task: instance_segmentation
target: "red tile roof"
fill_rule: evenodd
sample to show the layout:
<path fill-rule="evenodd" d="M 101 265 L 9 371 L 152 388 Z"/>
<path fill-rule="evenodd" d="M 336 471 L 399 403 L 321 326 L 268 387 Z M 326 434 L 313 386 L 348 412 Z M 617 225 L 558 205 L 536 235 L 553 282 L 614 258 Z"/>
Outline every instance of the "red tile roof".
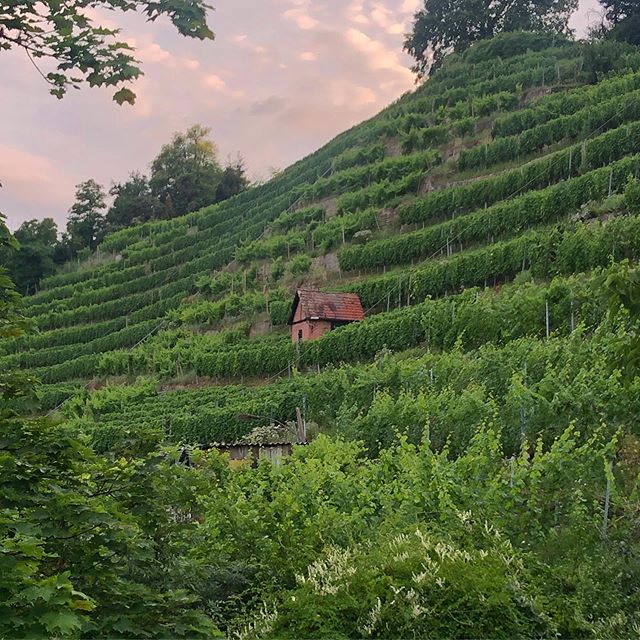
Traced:
<path fill-rule="evenodd" d="M 364 320 L 364 314 L 358 294 L 348 293 L 329 293 L 307 290 L 298 290 L 296 292 L 288 324 L 292 324 L 298 305 L 301 305 L 302 313 L 302 319 L 320 319 L 334 321 L 357 321 Z"/>

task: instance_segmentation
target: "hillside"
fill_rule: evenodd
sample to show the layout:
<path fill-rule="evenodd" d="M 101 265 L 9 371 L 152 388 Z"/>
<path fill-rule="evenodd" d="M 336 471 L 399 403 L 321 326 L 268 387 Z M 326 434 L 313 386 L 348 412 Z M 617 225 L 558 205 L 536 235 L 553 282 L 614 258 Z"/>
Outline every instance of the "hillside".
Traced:
<path fill-rule="evenodd" d="M 640 436 L 637 418 L 640 408 L 640 51 L 606 42 L 587 45 L 522 32 L 499 36 L 453 56 L 422 86 L 268 181 L 224 202 L 171 220 L 151 222 L 115 232 L 84 262 L 69 263 L 21 305 L 38 331 L 0 341 L 2 439 L 0 445 L 0 634 L 8 637 L 297 639 L 302 638 L 630 638 L 640 630 Z M 287 322 L 296 289 L 358 293 L 365 320 L 338 327 L 315 340 L 293 343 Z M 285 459 L 235 462 L 204 444 L 237 442 L 257 428 L 295 420 L 300 410 L 311 439 Z M 0 273 L 0 334 L 20 333 L 23 325 L 9 280 Z M 33 380 L 41 379 L 39 403 L 29 393 Z M 9 245 L 9 233 L 0 223 L 0 245 Z"/>
<path fill-rule="evenodd" d="M 364 439 L 373 450 L 392 441 L 396 429 L 418 440 L 426 423 L 438 443 L 450 438 L 461 447 L 480 416 L 493 415 L 513 448 L 523 438 L 558 435 L 572 421 L 593 420 L 586 407 L 598 406 L 598 416 L 613 429 L 635 415 L 638 406 L 622 399 L 622 383 L 607 383 L 601 345 L 614 337 L 603 328 L 607 309 L 597 294 L 598 270 L 640 255 L 640 218 L 627 209 L 623 194 L 628 181 L 640 168 L 640 54 L 616 52 L 611 72 L 595 82 L 581 45 L 531 37 L 518 44 L 512 36 L 474 46 L 464 57 L 453 58 L 434 77 L 372 119 L 344 133 L 277 176 L 231 200 L 170 221 L 147 223 L 109 235 L 92 259 L 46 279 L 40 292 L 24 300 L 25 313 L 38 324 L 38 334 L 2 344 L 2 368 L 20 368 L 42 379 L 44 411 L 61 413 L 92 434 L 98 446 L 108 448 L 129 430 L 160 429 L 170 441 L 188 443 L 235 440 L 267 419 L 290 420 L 301 405 L 319 429 Z M 295 347 L 285 326 L 295 288 L 357 292 L 366 311 L 366 320 Z M 587 378 L 592 389 L 587 400 L 581 388 Z M 383 410 L 395 415 L 390 423 L 378 418 Z M 253 421 L 238 420 L 240 413 L 261 416 Z"/>

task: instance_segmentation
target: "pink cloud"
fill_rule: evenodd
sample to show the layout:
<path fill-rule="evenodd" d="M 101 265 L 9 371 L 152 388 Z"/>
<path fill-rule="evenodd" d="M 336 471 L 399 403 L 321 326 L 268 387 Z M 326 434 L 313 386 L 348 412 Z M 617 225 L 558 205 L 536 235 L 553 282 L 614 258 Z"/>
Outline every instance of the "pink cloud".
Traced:
<path fill-rule="evenodd" d="M 0 174 L 3 187 L 0 191 L 0 196 L 23 202 L 26 209 L 33 210 L 42 207 L 68 208 L 73 191 L 70 184 L 69 175 L 50 159 L 12 146 L 0 145 Z"/>
<path fill-rule="evenodd" d="M 107 187 L 112 180 L 122 181 L 132 169 L 148 171 L 149 163 L 172 134 L 198 122 L 211 128 L 222 159 L 239 151 L 245 156 L 249 174 L 266 175 L 270 166 L 284 167 L 311 152 L 343 130 L 371 116 L 414 86 L 409 57 L 402 50 L 403 35 L 399 25 L 409 25 L 413 12 L 422 5 L 422 0 L 237 0 L 216 4 L 210 20 L 217 40 L 201 42 L 179 36 L 166 19 L 149 24 L 141 14 L 110 12 L 106 17 L 122 29 L 122 37 L 135 39 L 145 75 L 131 85 L 138 97 L 135 107 L 119 107 L 111 101 L 112 89 L 71 91 L 62 102 L 51 97 L 45 84 L 21 52 L 0 52 L 0 138 L 4 146 L 0 147 L 0 206 L 16 226 L 27 216 L 55 216 L 61 223 L 72 200 L 75 184 L 92 176 Z M 581 13 L 574 22 L 580 26 L 598 0 L 583 0 Z"/>

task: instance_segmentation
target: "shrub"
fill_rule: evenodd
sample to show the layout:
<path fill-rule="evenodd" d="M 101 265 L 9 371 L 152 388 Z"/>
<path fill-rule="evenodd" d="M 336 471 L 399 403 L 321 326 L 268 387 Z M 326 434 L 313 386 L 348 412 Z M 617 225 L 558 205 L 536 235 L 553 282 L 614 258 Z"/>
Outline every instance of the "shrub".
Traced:
<path fill-rule="evenodd" d="M 636 215 L 640 214 L 640 181 L 637 180 L 630 176 L 624 192 L 625 203 L 630 212 Z"/>
<path fill-rule="evenodd" d="M 292 259 L 289 264 L 289 270 L 291 274 L 295 277 L 301 276 L 309 272 L 311 266 L 312 260 L 308 255 L 304 254 L 299 254 Z"/>

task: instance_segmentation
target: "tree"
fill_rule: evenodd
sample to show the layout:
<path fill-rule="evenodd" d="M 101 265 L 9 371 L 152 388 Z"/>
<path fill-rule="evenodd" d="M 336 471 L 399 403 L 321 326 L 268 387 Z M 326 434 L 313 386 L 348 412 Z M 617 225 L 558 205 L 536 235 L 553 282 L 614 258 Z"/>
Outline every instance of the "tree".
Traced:
<path fill-rule="evenodd" d="M 41 59 L 53 63 L 56 70 L 39 72 L 51 86 L 51 93 L 61 99 L 69 87 L 78 88 L 83 81 L 91 86 L 108 86 L 119 87 L 112 98 L 120 104 L 124 102 L 135 103 L 135 93 L 122 85 L 139 77 L 142 73 L 131 46 L 118 38 L 120 30 L 96 24 L 93 14 L 95 10 L 141 11 L 151 22 L 162 16 L 168 17 L 181 35 L 201 39 L 213 39 L 214 35 L 206 24 L 206 13 L 211 7 L 202 0 L 66 0 L 44 0 L 38 3 L 27 0 L 13 0 L 0 3 L 0 50 L 8 50 L 16 47 L 23 49 L 32 62 Z"/>
<path fill-rule="evenodd" d="M 103 236 L 105 223 L 102 211 L 106 208 L 104 188 L 93 179 L 86 181 L 76 185 L 75 202 L 70 209 L 67 224 L 67 231 L 71 238 L 73 247 L 77 251 L 85 248 L 94 249 Z"/>
<path fill-rule="evenodd" d="M 591 35 L 595 38 L 604 38 L 621 42 L 625 42 L 634 45 L 640 45 L 640 0 L 598 0 L 604 9 L 604 14 L 602 17 L 602 23 L 593 29 Z"/>
<path fill-rule="evenodd" d="M 126 227 L 136 222 L 142 222 L 156 217 L 160 208 L 160 202 L 152 195 L 147 176 L 138 172 L 131 172 L 128 180 L 122 183 L 115 183 L 111 188 L 109 194 L 115 198 L 106 215 L 106 222 L 110 230 Z"/>
<path fill-rule="evenodd" d="M 605 17 L 613 27 L 626 19 L 638 14 L 640 14 L 640 0 L 598 0 L 605 10 Z"/>
<path fill-rule="evenodd" d="M 568 20 L 579 4 L 577 0 L 527 0 L 519 3 L 508 0 L 424 0 L 424 7 L 415 14 L 412 32 L 405 39 L 404 48 L 417 62 L 411 69 L 421 78 L 438 68 L 447 54 L 451 52 L 461 52 L 477 41 L 492 37 L 501 32 L 549 30 L 556 33 L 568 34 Z"/>
<path fill-rule="evenodd" d="M 216 192 L 216 202 L 220 202 L 238 194 L 246 189 L 249 184 L 249 180 L 246 176 L 243 157 L 238 156 L 235 162 L 229 161 L 224 169 L 218 186 Z"/>
<path fill-rule="evenodd" d="M 57 242 L 57 227 L 54 220 L 50 218 L 46 218 L 40 221 L 36 220 L 25 221 L 15 233 L 15 238 L 19 244 L 18 249 L 6 248 L 0 252 L 0 257 L 16 287 L 20 293 L 27 294 L 34 291 L 42 278 L 54 272 L 56 264 L 54 258 Z"/>
<path fill-rule="evenodd" d="M 197 590 L 203 591 L 204 578 L 196 585 L 199 570 L 209 582 L 213 568 L 192 555 L 188 558 L 177 552 L 179 540 L 187 541 L 200 524 L 194 515 L 199 497 L 213 478 L 194 478 L 190 470 L 174 463 L 177 455 L 158 450 L 158 435 L 141 429 L 111 456 L 98 456 L 73 427 L 40 417 L 27 417 L 27 412 L 39 412 L 35 379 L 3 368 L 0 372 L 0 612 L 0 637 L 25 638 L 136 637 L 209 638 L 220 635 L 201 603 Z M 0 338 L 19 338 L 31 325 L 20 312 L 20 299 L 6 273 L 0 267 Z M 0 251 L 16 249 L 17 244 L 8 231 L 0 213 Z M 34 224 L 27 223 L 24 234 L 33 232 Z M 48 222 L 38 233 L 47 235 Z"/>
<path fill-rule="evenodd" d="M 159 154 L 152 162 L 149 184 L 153 195 L 165 204 L 165 211 L 173 210 L 178 216 L 216 202 L 216 190 L 220 182 L 222 171 L 217 159 L 217 150 L 214 142 L 209 139 L 210 129 L 197 124 L 183 133 L 175 133 L 171 142 L 163 146 Z M 166 203 L 169 196 L 171 207 Z"/>

